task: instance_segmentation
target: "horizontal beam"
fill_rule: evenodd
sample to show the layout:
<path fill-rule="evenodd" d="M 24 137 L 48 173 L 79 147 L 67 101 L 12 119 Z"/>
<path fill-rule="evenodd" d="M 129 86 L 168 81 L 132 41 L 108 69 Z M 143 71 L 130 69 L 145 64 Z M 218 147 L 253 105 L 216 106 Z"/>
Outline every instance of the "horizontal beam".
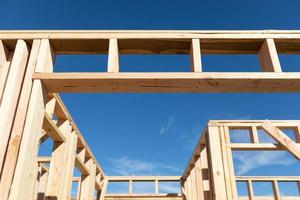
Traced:
<path fill-rule="evenodd" d="M 41 80 L 48 91 L 52 93 L 65 92 L 82 93 L 89 92 L 98 92 L 105 93 L 118 92 L 149 93 L 170 93 L 177 92 L 200 93 L 243 92 L 300 92 L 300 73 L 269 73 L 265 72 L 249 73 L 239 73 L 241 72 L 231 73 L 222 72 L 214 73 L 191 73 L 188 72 L 184 73 L 36 73 L 32 78 Z"/>
<path fill-rule="evenodd" d="M 156 181 L 154 180 L 163 181 L 179 181 L 181 178 L 181 176 L 107 176 L 108 181 L 112 182 L 116 182 L 120 181 L 120 182 L 132 180 L 133 181 Z"/>
<path fill-rule="evenodd" d="M 138 30 L 13 30 L 9 31 L 5 30 L 0 32 L 0 38 L 5 39 L 32 39 L 37 38 L 60 39 L 72 39 L 79 38 L 83 39 L 96 38 L 195 38 L 193 37 L 209 38 L 270 38 L 270 36 L 278 38 L 300 38 L 300 30 L 234 30 L 222 30 L 218 31 L 204 30 L 146 30 L 142 31 Z"/>
<path fill-rule="evenodd" d="M 233 150 L 239 151 L 240 150 L 250 151 L 261 150 L 285 150 L 285 147 L 279 144 L 265 143 L 257 143 L 259 144 L 253 143 L 232 143 L 225 145 Z"/>
<path fill-rule="evenodd" d="M 244 181 L 248 180 L 257 181 L 271 181 L 275 180 L 280 181 L 300 181 L 300 176 L 236 176 L 235 179 L 237 181 Z"/>

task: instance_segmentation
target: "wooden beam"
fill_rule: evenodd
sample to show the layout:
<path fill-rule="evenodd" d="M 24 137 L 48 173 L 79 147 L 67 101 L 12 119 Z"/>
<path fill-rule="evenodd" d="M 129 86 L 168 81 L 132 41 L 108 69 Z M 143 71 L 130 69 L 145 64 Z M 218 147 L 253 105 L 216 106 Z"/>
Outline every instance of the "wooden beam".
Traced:
<path fill-rule="evenodd" d="M 10 52 L 8 48 L 5 45 L 1 39 L 0 42 L 0 103 L 3 95 L 4 89 L 11 63 L 13 55 L 13 52 Z"/>
<path fill-rule="evenodd" d="M 192 39 L 191 47 L 190 58 L 190 63 L 191 71 L 194 72 L 202 72 L 201 54 L 200 47 L 200 40 L 198 39 Z"/>
<path fill-rule="evenodd" d="M 261 48 L 258 55 L 259 55 L 260 65 L 261 63 L 261 68 L 263 72 L 282 72 L 281 67 L 278 56 L 274 40 L 272 39 L 266 39 Z"/>
<path fill-rule="evenodd" d="M 29 48 L 24 40 L 18 40 L 7 78 L 0 107 L 0 139 L 1 137 L 0 144 L 0 173 L 1 175 L 3 164 L 4 164 L 5 154 L 8 144 L 9 139 L 11 132 L 12 127 L 20 93 L 22 87 L 23 79 L 25 74 L 29 52 Z"/>
<path fill-rule="evenodd" d="M 106 195 L 108 182 L 107 178 L 104 178 L 104 182 L 101 192 L 99 199 L 100 200 L 104 200 Z"/>
<path fill-rule="evenodd" d="M 109 45 L 108 62 L 108 67 L 107 71 L 110 72 L 116 73 L 119 72 L 119 56 L 118 47 L 118 43 L 117 39 L 110 39 L 109 41 Z"/>
<path fill-rule="evenodd" d="M 274 126 L 269 122 L 266 122 L 262 124 L 262 128 L 274 139 L 280 143 L 282 145 L 295 157 L 300 160 L 300 145 L 296 143 L 291 139 L 284 133 L 281 130 Z"/>
<path fill-rule="evenodd" d="M 47 186 L 45 194 L 45 199 L 47 200 L 51 200 L 62 199 L 62 195 L 61 191 L 63 187 L 67 187 L 63 185 L 63 180 L 67 177 L 64 176 L 68 174 L 65 173 L 64 163 L 67 161 L 64 159 L 64 155 L 66 152 L 66 143 L 64 142 L 57 142 L 55 141 L 53 145 L 49 170 L 49 175 L 47 183 Z M 64 137 L 68 136 L 71 132 L 71 127 L 69 122 L 68 121 L 64 121 L 59 127 L 59 129 Z"/>
<path fill-rule="evenodd" d="M 117 92 L 124 92 L 151 93 L 162 92 L 166 93 L 181 92 L 205 93 L 230 92 L 300 92 L 300 73 L 237 73 L 224 73 L 36 73 L 33 78 L 42 81 L 48 92 L 78 92 L 82 93 L 93 92 L 102 92 L 106 93 Z"/>
<path fill-rule="evenodd" d="M 95 180 L 96 172 L 96 166 L 93 160 L 91 159 L 89 159 L 86 163 L 86 165 L 91 174 L 87 175 L 82 175 L 81 190 L 80 196 L 80 200 L 89 200 L 94 199 Z"/>
<path fill-rule="evenodd" d="M 43 124 L 43 128 L 46 132 L 46 134 L 52 138 L 55 142 L 64 142 L 66 139 L 64 135 L 57 126 L 52 120 L 49 115 L 45 112 L 44 120 Z"/>
<path fill-rule="evenodd" d="M 37 177 L 38 164 L 37 162 L 38 148 L 42 127 L 45 109 L 45 103 L 47 99 L 46 92 L 43 88 L 42 83 L 38 80 L 34 80 L 28 107 L 22 139 L 20 147 L 18 159 L 12 184 L 10 192 L 9 200 L 30 199 L 35 198 L 32 196 L 34 193 Z M 53 58 L 50 44 L 48 39 L 42 39 L 38 57 L 35 71 L 41 72 L 45 71 L 50 72 L 53 70 Z"/>
<path fill-rule="evenodd" d="M 222 200 L 227 199 L 226 185 L 225 181 L 225 177 L 224 173 L 222 156 L 220 138 L 219 128 L 210 126 L 208 129 L 207 137 L 208 143 L 209 161 L 210 165 L 209 165 L 211 172 L 211 179 L 213 186 L 212 195 L 214 200 Z"/>
<path fill-rule="evenodd" d="M 75 152 L 77 144 L 78 137 L 76 133 L 73 131 L 71 131 L 67 137 L 65 148 L 66 149 L 63 156 L 64 164 L 63 169 L 63 176 L 62 185 L 63 185 L 61 193 L 62 193 L 62 199 L 71 199 L 72 182 L 75 164 Z"/>
<path fill-rule="evenodd" d="M 34 73 L 35 69 L 40 46 L 40 39 L 34 40 L 31 48 L 29 60 L 27 65 L 21 92 L 16 112 L 11 132 L 6 154 L 5 162 L 2 169 L 2 173 L 0 183 L 0 196 L 5 200 L 8 196 L 9 192 L 12 181 L 17 160 L 22 136 L 27 112 L 30 95 L 32 88 L 32 74 Z M 1 73 L 7 73 L 2 71 Z"/>
<path fill-rule="evenodd" d="M 46 171 L 41 170 L 39 171 L 38 182 L 38 189 L 37 200 L 44 200 L 47 183 L 48 175 L 48 170 Z"/>
<path fill-rule="evenodd" d="M 76 155 L 75 158 L 75 165 L 80 172 L 84 175 L 88 175 L 90 173 L 88 168 L 86 166 L 83 160 Z"/>
<path fill-rule="evenodd" d="M 108 181 L 113 182 L 118 182 L 118 181 L 122 182 L 131 180 L 138 181 L 153 181 L 157 180 L 162 181 L 179 181 L 181 178 L 181 176 L 107 176 Z"/>

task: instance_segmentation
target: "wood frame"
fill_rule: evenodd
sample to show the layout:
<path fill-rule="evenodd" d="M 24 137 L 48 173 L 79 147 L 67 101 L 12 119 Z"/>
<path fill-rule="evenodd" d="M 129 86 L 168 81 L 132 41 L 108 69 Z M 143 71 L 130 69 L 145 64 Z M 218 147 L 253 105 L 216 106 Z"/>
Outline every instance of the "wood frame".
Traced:
<path fill-rule="evenodd" d="M 299 190 L 299 196 L 291 197 L 285 196 L 281 196 L 278 185 L 278 181 L 283 182 L 296 182 L 299 186 L 300 182 L 300 176 L 280 176 L 272 177 L 254 176 L 250 177 L 244 176 L 236 176 L 234 172 L 234 168 L 232 156 L 232 151 L 235 150 L 255 151 L 264 150 L 280 151 L 284 150 L 289 152 L 299 160 L 297 156 L 300 152 L 298 148 L 300 144 L 299 141 L 293 141 L 280 130 L 287 128 L 294 130 L 295 138 L 300 134 L 299 129 L 300 121 L 296 120 L 283 121 L 253 120 L 210 120 L 207 125 L 202 134 L 184 173 L 182 177 L 183 193 L 186 199 L 198 200 L 202 199 L 206 200 L 211 199 L 226 199 L 235 200 L 258 199 L 300 199 L 300 187 Z M 197 168 L 197 161 L 203 161 L 204 160 L 209 161 L 209 169 L 210 173 L 208 181 L 211 188 L 208 192 L 210 194 L 205 196 L 205 189 L 204 185 L 205 177 L 203 169 L 203 166 L 198 164 L 198 168 L 202 168 L 202 177 L 197 175 L 198 181 L 195 183 L 188 181 L 191 177 L 195 176 L 192 171 Z M 266 197 L 254 196 L 252 183 L 258 181 L 271 182 L 273 186 L 274 195 Z M 230 129 L 235 129 L 248 130 L 250 139 L 249 143 L 231 143 L 230 138 Z M 260 143 L 257 131 L 259 129 L 265 129 L 270 136 L 276 138 L 279 144 L 265 143 Z M 236 182 L 246 182 L 248 187 L 248 192 L 249 196 L 238 196 L 236 185 Z M 197 185 L 197 196 L 191 196 L 189 188 L 194 186 Z M 207 148 L 208 150 L 208 157 L 202 157 L 200 152 Z"/>
<path fill-rule="evenodd" d="M 283 71 L 278 54 L 300 54 L 300 31 L 0 31 L 0 193 L 1 199 L 17 200 L 22 199 L 71 199 L 72 182 L 78 182 L 77 199 L 114 200 L 118 198 L 127 199 L 139 198 L 152 199 L 156 198 L 194 200 L 226 200 L 260 199 L 260 197 L 255 197 L 252 185 L 254 181 L 269 181 L 273 183 L 274 195 L 266 199 L 289 199 L 281 195 L 278 186 L 278 182 L 296 181 L 300 190 L 300 177 L 245 177 L 235 176 L 232 158 L 232 150 L 284 150 L 290 152 L 295 158 L 300 159 L 300 121 L 262 121 L 258 120 L 234 121 L 209 121 L 182 176 L 120 177 L 106 176 L 57 93 L 62 92 L 134 92 L 138 93 L 159 92 L 192 92 L 196 93 L 235 92 L 300 92 L 300 73 Z M 190 72 L 140 72 L 128 73 L 120 71 L 119 54 L 186 54 L 190 56 Z M 204 72 L 200 57 L 207 54 L 257 54 L 261 67 L 261 72 Z M 57 54 L 107 54 L 107 72 L 99 73 L 53 73 L 55 58 Z M 247 127 L 250 131 L 251 143 L 230 143 L 230 129 Z M 163 195 L 159 193 L 159 181 L 178 181 L 181 185 L 182 194 Z M 153 181 L 155 190 L 153 194 L 134 195 L 132 185 L 133 181 Z M 109 182 L 129 181 L 129 194 L 109 195 L 106 190 Z M 39 146 L 48 138 L 54 141 L 53 149 L 50 157 L 38 157 Z M 249 193 L 247 198 L 237 196 L 236 180 L 247 182 Z M 261 143 L 257 131 L 258 126 L 263 129 L 279 144 Z M 296 135 L 296 141 L 292 140 L 279 129 L 292 127 Z M 81 177 L 73 177 L 74 167 L 81 171 Z"/>

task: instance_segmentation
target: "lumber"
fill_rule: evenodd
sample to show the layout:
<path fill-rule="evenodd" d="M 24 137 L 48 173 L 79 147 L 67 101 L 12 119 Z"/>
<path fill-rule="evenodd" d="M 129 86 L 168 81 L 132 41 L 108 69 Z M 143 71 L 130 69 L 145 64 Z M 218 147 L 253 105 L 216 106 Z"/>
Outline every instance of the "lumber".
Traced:
<path fill-rule="evenodd" d="M 90 160 L 87 160 L 86 165 L 90 173 L 88 175 L 84 174 L 82 174 L 82 176 L 81 181 L 82 179 L 81 186 L 80 199 L 83 200 L 87 200 L 94 199 L 95 182 L 96 170 L 96 166 L 93 160 L 92 159 L 88 159 Z"/>
<path fill-rule="evenodd" d="M 262 124 L 262 128 L 274 139 L 280 143 L 282 145 L 295 157 L 299 160 L 300 160 L 300 146 L 297 144 L 285 134 L 279 129 L 271 124 L 270 122 L 266 122 Z"/>
<path fill-rule="evenodd" d="M 46 132 L 46 134 L 50 137 L 56 142 L 64 142 L 66 139 L 64 135 L 57 126 L 52 120 L 49 115 L 45 111 L 44 117 L 43 128 Z"/>
<path fill-rule="evenodd" d="M 119 58 L 118 43 L 117 39 L 111 39 L 109 40 L 109 44 L 108 61 L 108 67 L 107 71 L 110 72 L 115 73 L 119 72 Z"/>
<path fill-rule="evenodd" d="M 0 139 L 1 137 L 0 146 L 0 170 L 3 167 L 5 154 L 10 136 L 15 114 L 22 85 L 27 63 L 28 58 L 29 54 L 29 48 L 24 40 L 18 40 L 17 43 L 7 78 L 0 107 Z"/>
<path fill-rule="evenodd" d="M 36 172 L 38 168 L 37 160 L 37 156 L 39 141 L 41 133 L 45 109 L 46 96 L 44 96 L 45 92 L 41 83 L 39 80 L 34 80 L 30 97 L 23 133 L 18 159 L 12 184 L 9 197 L 9 200 L 32 199 L 32 195 L 35 188 L 37 176 Z M 50 44 L 47 39 L 42 39 L 38 57 L 35 71 L 45 71 L 49 72 L 53 70 L 53 58 Z"/>
<path fill-rule="evenodd" d="M 149 93 L 163 93 L 186 92 L 193 93 L 244 92 L 300 92 L 300 73 L 287 73 L 289 72 L 281 73 L 245 73 L 225 73 L 208 73 L 190 73 L 185 73 L 35 73 L 33 78 L 36 80 L 41 80 L 47 91 L 55 93 L 60 92 L 85 93 L 94 93 L 99 92 L 103 93 L 122 92 Z"/>
<path fill-rule="evenodd" d="M 223 162 L 221 154 L 221 149 L 220 136 L 219 129 L 218 127 L 214 127 L 210 126 L 212 127 L 208 127 L 208 131 L 207 136 L 208 144 L 209 160 L 211 172 L 211 179 L 213 183 L 213 188 L 212 193 L 213 199 L 218 200 L 223 200 L 227 198 L 226 186 L 223 166 Z"/>
<path fill-rule="evenodd" d="M 38 54 L 40 45 L 40 40 L 38 39 L 33 41 L 30 52 L 28 63 L 26 67 L 26 71 L 24 76 L 24 80 L 22 84 L 22 88 L 16 112 L 14 117 L 14 121 L 12 127 L 10 131 L 10 136 L 7 147 L 5 162 L 2 168 L 2 173 L 0 183 L 0 195 L 5 199 L 7 199 L 12 181 L 17 160 L 22 136 L 28 107 L 28 104 L 32 87 L 32 74 L 34 73 Z"/>
<path fill-rule="evenodd" d="M 192 39 L 190 57 L 190 63 L 191 71 L 194 72 L 201 72 L 202 70 L 201 56 L 200 45 L 200 40 L 198 39 Z"/>
<path fill-rule="evenodd" d="M 0 104 L 1 102 L 2 96 L 3 94 L 6 81 L 13 55 L 13 53 L 9 51 L 9 50 L 5 45 L 1 39 L 0 41 Z"/>
<path fill-rule="evenodd" d="M 259 55 L 259 59 L 261 66 L 262 71 L 265 72 L 282 72 L 282 71 L 276 48 L 275 43 L 273 39 L 266 39 L 263 44 L 258 54 Z"/>
<path fill-rule="evenodd" d="M 80 157 L 76 155 L 75 158 L 75 165 L 80 172 L 84 175 L 89 175 L 90 173 L 90 172 L 85 163 L 84 164 L 84 160 L 80 160 L 82 159 Z"/>

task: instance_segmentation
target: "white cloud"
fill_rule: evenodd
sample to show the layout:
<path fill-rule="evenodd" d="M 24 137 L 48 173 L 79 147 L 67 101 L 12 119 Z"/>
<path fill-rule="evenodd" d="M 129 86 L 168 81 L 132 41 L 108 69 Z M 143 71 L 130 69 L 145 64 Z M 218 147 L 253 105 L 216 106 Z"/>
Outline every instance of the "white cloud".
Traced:
<path fill-rule="evenodd" d="M 233 154 L 233 158 L 237 161 L 236 169 L 237 175 L 242 175 L 254 169 L 262 167 L 271 165 L 275 165 L 288 166 L 294 164 L 296 161 L 289 156 L 287 152 L 279 151 L 273 151 L 253 152 L 248 152 L 238 151 L 240 152 L 236 152 Z"/>
<path fill-rule="evenodd" d="M 180 171 L 175 165 L 171 164 L 158 163 L 152 162 L 148 162 L 136 159 L 130 159 L 127 157 L 119 157 L 121 158 L 110 159 L 112 166 L 110 169 L 111 172 L 117 175 L 122 175 L 126 176 L 135 175 L 150 175 L 159 174 L 163 172 L 163 171 L 176 172 L 180 172 Z"/>
<path fill-rule="evenodd" d="M 166 124 L 162 126 L 159 132 L 160 134 L 164 134 L 169 132 L 171 130 L 175 128 L 175 114 L 174 114 L 172 115 L 171 115 Z"/>

